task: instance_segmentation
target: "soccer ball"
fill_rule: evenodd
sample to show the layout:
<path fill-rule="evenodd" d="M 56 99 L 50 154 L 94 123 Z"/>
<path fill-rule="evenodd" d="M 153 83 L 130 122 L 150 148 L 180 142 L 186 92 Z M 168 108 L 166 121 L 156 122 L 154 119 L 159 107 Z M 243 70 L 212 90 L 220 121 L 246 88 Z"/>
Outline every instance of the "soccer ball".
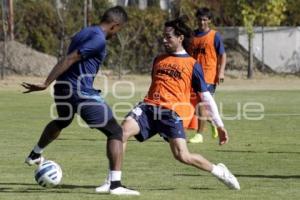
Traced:
<path fill-rule="evenodd" d="M 40 186 L 49 188 L 57 186 L 61 181 L 62 177 L 62 171 L 60 166 L 55 162 L 50 160 L 46 160 L 45 162 L 41 163 L 35 171 L 34 176 L 35 174 L 35 179 L 36 181 Z"/>

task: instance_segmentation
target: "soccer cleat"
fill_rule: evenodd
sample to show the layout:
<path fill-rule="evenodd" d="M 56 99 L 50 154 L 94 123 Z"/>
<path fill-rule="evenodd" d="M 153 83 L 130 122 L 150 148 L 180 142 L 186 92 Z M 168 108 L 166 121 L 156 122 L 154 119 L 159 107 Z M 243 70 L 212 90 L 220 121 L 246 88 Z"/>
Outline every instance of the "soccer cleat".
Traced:
<path fill-rule="evenodd" d="M 41 156 L 41 154 L 36 153 L 33 151 L 31 151 L 31 152 L 27 158 L 25 159 L 25 163 L 29 165 L 30 166 L 35 165 L 33 164 L 39 165 L 44 162 L 45 158 L 44 160 L 44 157 Z"/>
<path fill-rule="evenodd" d="M 225 184 L 228 188 L 238 190 L 240 190 L 240 186 L 238 181 L 235 176 L 231 173 L 225 165 L 221 163 L 220 163 L 216 165 L 218 166 L 217 167 L 221 168 L 222 170 L 222 174 L 219 176 L 217 176 L 218 179 Z"/>
<path fill-rule="evenodd" d="M 211 123 L 211 128 L 212 138 L 215 139 L 218 137 L 218 132 L 217 127 L 212 124 Z"/>
<path fill-rule="evenodd" d="M 191 143 L 203 143 L 203 138 L 202 134 L 198 133 L 197 133 L 193 136 L 195 137 L 190 138 L 189 141 Z"/>
<path fill-rule="evenodd" d="M 110 182 L 107 180 L 106 180 L 103 185 L 100 186 L 95 189 L 96 193 L 109 193 L 110 191 Z"/>
<path fill-rule="evenodd" d="M 110 194 L 115 195 L 133 195 L 137 196 L 141 194 L 137 191 L 130 189 L 129 189 L 124 186 L 119 186 L 121 187 L 118 187 L 114 189 L 110 189 Z"/>

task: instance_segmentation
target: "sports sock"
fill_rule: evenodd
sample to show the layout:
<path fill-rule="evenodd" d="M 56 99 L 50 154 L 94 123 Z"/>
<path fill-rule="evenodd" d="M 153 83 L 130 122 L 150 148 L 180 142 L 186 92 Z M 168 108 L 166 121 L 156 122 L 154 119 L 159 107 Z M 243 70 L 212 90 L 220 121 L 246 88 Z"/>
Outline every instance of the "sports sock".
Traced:
<path fill-rule="evenodd" d="M 121 183 L 121 181 L 111 181 L 110 190 L 111 188 L 111 190 L 122 186 Z"/>
<path fill-rule="evenodd" d="M 223 172 L 221 168 L 216 165 L 213 164 L 211 174 L 212 174 L 217 177 L 223 176 L 222 175 Z"/>
<path fill-rule="evenodd" d="M 41 148 L 37 145 L 35 145 L 33 149 L 34 152 L 38 154 L 42 154 L 44 150 L 44 148 Z"/>
<path fill-rule="evenodd" d="M 121 181 L 121 171 L 112 171 L 114 170 L 110 171 L 110 175 L 111 181 Z"/>

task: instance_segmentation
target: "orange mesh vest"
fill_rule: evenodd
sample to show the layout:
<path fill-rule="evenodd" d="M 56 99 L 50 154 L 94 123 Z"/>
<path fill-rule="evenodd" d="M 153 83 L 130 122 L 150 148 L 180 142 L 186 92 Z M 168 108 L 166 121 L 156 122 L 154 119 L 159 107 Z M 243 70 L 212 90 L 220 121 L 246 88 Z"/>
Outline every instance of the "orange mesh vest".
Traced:
<path fill-rule="evenodd" d="M 207 84 L 216 84 L 217 82 L 217 54 L 214 46 L 214 42 L 216 31 L 212 30 L 210 30 L 206 35 L 202 36 L 195 36 L 192 41 L 191 44 L 190 49 L 189 51 L 191 56 L 193 57 L 202 65 L 204 74 L 204 78 Z"/>
<path fill-rule="evenodd" d="M 193 70 L 196 60 L 190 56 L 182 57 L 174 55 L 168 55 L 164 54 L 157 57 L 154 62 L 152 74 L 152 82 L 147 95 L 144 99 L 144 102 L 151 104 L 158 105 L 163 107 L 174 111 L 180 116 L 183 121 L 184 126 L 187 126 L 193 116 L 194 112 L 194 107 L 190 104 L 192 76 Z"/>

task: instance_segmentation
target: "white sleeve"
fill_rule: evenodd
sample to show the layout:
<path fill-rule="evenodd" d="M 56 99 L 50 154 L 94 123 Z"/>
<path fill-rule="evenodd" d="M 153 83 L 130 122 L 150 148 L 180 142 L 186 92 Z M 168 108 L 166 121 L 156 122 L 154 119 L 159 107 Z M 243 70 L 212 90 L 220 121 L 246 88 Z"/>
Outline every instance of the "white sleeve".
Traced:
<path fill-rule="evenodd" d="M 207 91 L 206 92 L 202 92 L 200 93 L 201 99 L 205 106 L 206 110 L 207 110 L 209 115 L 212 119 L 213 124 L 217 126 L 218 127 L 224 127 L 224 125 L 219 113 L 216 103 L 211 94 Z"/>

